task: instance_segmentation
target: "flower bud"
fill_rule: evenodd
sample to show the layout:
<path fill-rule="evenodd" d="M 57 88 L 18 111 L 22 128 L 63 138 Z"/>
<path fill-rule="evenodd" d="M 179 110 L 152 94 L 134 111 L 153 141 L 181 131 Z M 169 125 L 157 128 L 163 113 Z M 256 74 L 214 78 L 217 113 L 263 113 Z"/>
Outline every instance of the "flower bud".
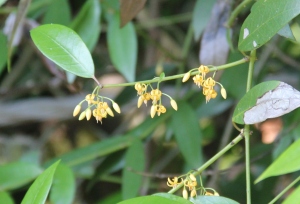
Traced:
<path fill-rule="evenodd" d="M 191 198 L 192 197 L 196 196 L 196 191 L 197 190 L 193 189 L 190 194 Z"/>
<path fill-rule="evenodd" d="M 85 111 L 81 113 L 79 117 L 79 120 L 83 120 L 86 116 L 86 112 Z"/>
<path fill-rule="evenodd" d="M 190 72 L 187 72 L 184 76 L 182 80 L 182 82 L 186 82 L 190 77 Z"/>
<path fill-rule="evenodd" d="M 175 100 L 171 99 L 170 103 L 173 109 L 177 111 L 178 107 L 177 108 L 177 104 Z"/>
<path fill-rule="evenodd" d="M 92 112 L 90 108 L 89 108 L 85 111 L 86 113 L 86 119 L 89 120 L 90 120 L 91 116 L 92 116 Z"/>
<path fill-rule="evenodd" d="M 182 193 L 183 197 L 183 198 L 188 199 L 188 193 L 186 189 L 184 188 Z"/>
<path fill-rule="evenodd" d="M 115 111 L 120 114 L 121 112 L 119 105 L 117 103 L 113 102 L 113 104 L 112 104 Z"/>
<path fill-rule="evenodd" d="M 73 112 L 73 116 L 74 118 L 77 114 L 78 116 L 78 112 L 79 113 L 81 109 L 81 105 L 77 105 L 74 110 Z"/>
<path fill-rule="evenodd" d="M 114 115 L 112 111 L 108 106 L 106 109 L 106 112 L 112 117 L 114 117 Z"/>
<path fill-rule="evenodd" d="M 225 88 L 223 86 L 221 89 L 221 94 L 224 99 L 228 98 L 227 97 L 227 94 Z"/>
<path fill-rule="evenodd" d="M 143 101 L 143 96 L 140 96 L 138 99 L 137 107 L 139 108 L 142 104 L 144 100 Z"/>
<path fill-rule="evenodd" d="M 189 177 L 192 181 L 196 181 L 196 176 L 195 178 L 194 174 L 190 174 Z"/>
<path fill-rule="evenodd" d="M 157 110 L 156 105 L 152 105 L 151 107 L 150 114 L 152 119 L 154 117 L 156 113 L 156 108 Z"/>

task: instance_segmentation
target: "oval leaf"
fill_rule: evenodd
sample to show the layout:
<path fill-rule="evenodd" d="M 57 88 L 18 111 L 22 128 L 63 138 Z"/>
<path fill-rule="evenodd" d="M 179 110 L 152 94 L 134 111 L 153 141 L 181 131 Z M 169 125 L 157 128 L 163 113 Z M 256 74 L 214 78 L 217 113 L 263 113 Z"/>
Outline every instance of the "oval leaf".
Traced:
<path fill-rule="evenodd" d="M 116 68 L 127 80 L 131 82 L 135 80 L 135 73 L 137 57 L 137 39 L 133 24 L 130 22 L 125 26 L 121 29 L 120 24 L 119 15 L 115 15 L 109 22 L 107 34 L 108 34 L 108 45 L 110 57 L 113 63 Z"/>
<path fill-rule="evenodd" d="M 94 64 L 90 53 L 88 49 L 84 43 L 78 35 L 74 31 L 67 27 L 61 25 L 53 24 L 48 24 L 37 27 L 30 32 L 33 41 L 40 51 L 48 58 L 54 62 L 63 69 L 81 77 L 90 78 L 94 76 Z"/>
<path fill-rule="evenodd" d="M 38 204 L 45 203 L 47 197 L 52 183 L 54 173 L 55 173 L 56 168 L 60 161 L 58 161 L 52 165 L 48 168 L 40 175 L 37 178 L 34 182 L 30 187 L 21 203 L 22 204 Z"/>
<path fill-rule="evenodd" d="M 140 187 L 142 183 L 142 177 L 141 175 L 136 173 L 135 171 L 139 172 L 144 171 L 145 165 L 145 161 L 144 150 L 142 142 L 140 140 L 136 140 L 128 149 L 125 156 L 125 168 L 123 169 L 122 184 L 122 195 L 123 199 L 128 199 L 137 196 Z"/>
<path fill-rule="evenodd" d="M 72 23 L 70 27 L 77 32 L 90 51 L 92 51 L 94 48 L 98 40 L 100 33 L 101 28 L 100 25 L 101 7 L 99 3 L 99 0 L 88 0 L 83 6 L 78 14 Z"/>
<path fill-rule="evenodd" d="M 235 108 L 232 120 L 236 123 L 242 124 L 246 124 L 244 120 L 244 116 L 245 112 L 252 108 L 252 107 L 256 106 L 257 102 L 257 100 L 269 91 L 274 89 L 279 86 L 280 82 L 281 81 L 267 81 L 269 82 L 264 82 L 259 84 L 255 86 L 248 92 L 247 92 L 239 102 Z M 258 117 L 260 115 L 257 115 L 257 119 Z"/>
<path fill-rule="evenodd" d="M 257 48 L 261 46 L 271 39 L 275 34 L 291 20 L 295 17 L 300 13 L 300 2 L 297 0 L 258 0 L 253 6 L 250 14 L 244 22 L 241 29 L 239 39 L 239 44 L 238 46 L 241 51 L 250 51 Z"/>
<path fill-rule="evenodd" d="M 0 191 L 5 190 L 10 190 L 18 188 L 26 184 L 31 181 L 39 175 L 42 171 L 39 167 L 35 164 L 20 162 L 14 162 L 16 163 L 12 163 L 4 165 L 0 167 Z M 22 170 L 22 173 L 20 173 L 20 170 Z"/>
<path fill-rule="evenodd" d="M 50 198 L 51 203 L 56 204 L 71 204 L 74 198 L 75 194 L 75 187 L 76 189 L 75 182 L 75 178 L 72 170 L 67 166 L 62 163 L 58 165 L 54 175 L 52 189 L 51 187 Z"/>
<path fill-rule="evenodd" d="M 262 180 L 269 177 L 274 176 L 290 173 L 296 171 L 300 170 L 300 156 L 299 158 L 300 152 L 300 140 L 298 140 L 295 142 L 282 153 L 265 171 L 256 179 L 255 183 L 257 183 Z"/>
<path fill-rule="evenodd" d="M 179 108 L 178 111 L 173 111 L 173 115 L 171 123 L 171 126 L 174 132 L 178 146 L 186 162 L 193 168 L 197 168 L 203 161 L 201 154 L 201 139 L 202 135 L 198 123 L 198 119 L 193 109 L 186 103 L 180 102 L 178 105 Z M 190 127 L 188 128 L 181 128 L 183 127 Z"/>
<path fill-rule="evenodd" d="M 225 197 L 219 196 L 198 196 L 198 197 L 194 199 L 195 198 L 189 199 L 195 204 L 239 204 L 239 203 L 235 201 Z"/>
<path fill-rule="evenodd" d="M 171 200 L 168 199 L 160 196 L 142 196 L 144 197 L 140 197 L 134 198 L 117 203 L 120 204 L 156 204 L 182 204 L 182 203 L 177 201 Z"/>

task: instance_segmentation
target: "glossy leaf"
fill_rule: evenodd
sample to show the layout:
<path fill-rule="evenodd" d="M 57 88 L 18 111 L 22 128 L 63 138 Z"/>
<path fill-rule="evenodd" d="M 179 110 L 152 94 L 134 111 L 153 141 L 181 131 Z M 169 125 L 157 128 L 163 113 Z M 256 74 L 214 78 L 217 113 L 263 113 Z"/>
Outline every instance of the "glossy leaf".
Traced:
<path fill-rule="evenodd" d="M 0 74 L 1 74 L 4 68 L 7 61 L 7 56 L 8 52 L 7 47 L 7 40 L 5 35 L 1 32 L 0 33 L 0 48 L 1 46 L 0 53 Z"/>
<path fill-rule="evenodd" d="M 194 35 L 195 41 L 198 41 L 200 37 L 200 36 L 208 22 L 210 17 L 212 8 L 216 1 L 217 0 L 197 0 L 194 8 L 193 13 L 192 23 L 194 31 Z"/>
<path fill-rule="evenodd" d="M 198 197 L 194 199 L 195 198 L 189 199 L 195 204 L 237 204 L 239 203 L 231 199 L 225 197 L 219 196 L 198 196 Z"/>
<path fill-rule="evenodd" d="M 86 46 L 79 36 L 75 32 L 69 28 L 61 25 L 55 24 L 46 24 L 48 25 L 43 25 L 31 30 L 31 36 L 35 44 L 42 53 L 48 58 L 54 62 L 59 66 L 65 70 L 70 72 L 78 76 L 89 78 L 94 77 L 94 64 L 90 53 Z"/>
<path fill-rule="evenodd" d="M 135 17 L 143 8 L 146 2 L 146 0 L 120 0 L 120 9 L 121 23 L 121 27 L 123 27 L 125 25 Z"/>
<path fill-rule="evenodd" d="M 179 203 L 186 204 L 190 204 L 191 202 L 187 200 L 182 197 L 178 196 L 168 193 L 157 193 L 152 196 L 160 196 L 166 198 L 170 200 L 175 201 Z"/>
<path fill-rule="evenodd" d="M 300 198 L 300 184 L 297 188 L 292 191 L 290 195 L 288 195 L 288 197 L 281 203 L 284 204 L 294 204 L 299 202 Z"/>
<path fill-rule="evenodd" d="M 133 171 L 142 172 L 143 172 L 145 167 L 145 159 L 143 143 L 139 140 L 137 140 L 133 142 L 133 143 L 128 149 L 125 156 L 125 166 L 123 170 L 122 179 L 122 195 L 123 199 L 128 199 L 137 196 L 142 183 L 142 175 L 138 174 Z"/>
<path fill-rule="evenodd" d="M 247 111 L 256 105 L 257 99 L 258 99 L 266 93 L 271 90 L 275 89 L 281 83 L 278 81 L 268 81 L 259 84 L 253 87 L 250 91 L 246 93 L 242 99 L 240 100 L 235 109 L 234 112 L 232 120 L 236 123 L 243 124 L 245 124 L 244 117 L 245 112 Z"/>
<path fill-rule="evenodd" d="M 194 168 L 197 168 L 203 161 L 201 153 L 201 137 L 202 137 L 199 125 L 198 124 L 198 119 L 194 111 L 187 103 L 183 102 L 179 102 L 178 107 L 179 107 L 177 111 L 173 111 L 172 117 L 171 126 L 174 132 L 178 146 L 186 162 Z M 188 128 L 182 128 L 184 127 L 190 127 Z"/>
<path fill-rule="evenodd" d="M 119 204 L 156 204 L 154 203 L 161 204 L 182 204 L 182 202 L 180 202 L 168 199 L 160 196 L 155 196 L 155 195 L 153 196 L 148 196 L 138 197 L 123 201 L 118 203 Z"/>
<path fill-rule="evenodd" d="M 75 188 L 76 190 L 75 182 L 75 178 L 73 172 L 69 167 L 62 163 L 60 163 L 57 167 L 53 179 L 53 183 L 50 194 L 50 199 L 51 203 L 56 204 L 71 204 L 75 196 Z"/>
<path fill-rule="evenodd" d="M 120 25 L 119 15 L 115 15 L 109 22 L 107 34 L 108 34 L 107 38 L 108 42 L 109 53 L 113 64 L 120 73 L 130 82 L 135 81 L 135 74 L 137 58 L 137 38 L 133 24 L 131 22 L 129 23 L 121 29 L 119 25 Z"/>
<path fill-rule="evenodd" d="M 267 42 L 282 28 L 291 20 L 295 17 L 300 13 L 299 6 L 300 8 L 300 2 L 297 0 L 260 0 L 255 3 L 251 9 L 251 13 L 244 22 L 241 29 L 239 37 L 239 44 L 238 46 L 241 51 L 250 51 L 258 48 L 263 45 Z"/>
<path fill-rule="evenodd" d="M 39 175 L 42 171 L 36 164 L 27 163 L 23 162 L 13 162 L 15 163 L 11 163 L 0 166 L 0 191 L 6 190 L 10 190 L 18 188 L 26 184 L 31 181 Z M 22 169 L 21 173 L 20 169 Z"/>
<path fill-rule="evenodd" d="M 300 152 L 300 139 L 295 142 L 286 149 L 269 167 L 255 180 L 255 184 L 262 180 L 269 177 L 281 175 L 293 172 L 300 170 L 300 156 L 299 158 Z"/>
<path fill-rule="evenodd" d="M 93 50 L 98 40 L 100 33 L 101 28 L 100 23 L 101 11 L 101 7 L 99 3 L 99 0 L 89 0 L 85 2 L 85 3 L 71 25 L 71 28 L 75 31 L 76 31 L 91 52 Z"/>
<path fill-rule="evenodd" d="M 60 161 L 57 161 L 57 162 L 53 164 L 48 168 L 40 175 L 37 178 L 30 187 L 22 201 L 21 204 L 40 204 L 45 203 L 47 197 L 52 183 L 54 173 L 55 173 L 56 168 Z"/>
<path fill-rule="evenodd" d="M 43 19 L 43 24 L 47 24 L 51 23 L 64 25 L 66 26 L 70 24 L 71 20 L 71 14 L 70 7 L 68 1 L 69 0 L 53 0 L 49 6 L 47 10 Z"/>
<path fill-rule="evenodd" d="M 0 203 L 5 204 L 14 204 L 14 200 L 13 199 L 8 192 L 2 191 L 0 191 Z"/>

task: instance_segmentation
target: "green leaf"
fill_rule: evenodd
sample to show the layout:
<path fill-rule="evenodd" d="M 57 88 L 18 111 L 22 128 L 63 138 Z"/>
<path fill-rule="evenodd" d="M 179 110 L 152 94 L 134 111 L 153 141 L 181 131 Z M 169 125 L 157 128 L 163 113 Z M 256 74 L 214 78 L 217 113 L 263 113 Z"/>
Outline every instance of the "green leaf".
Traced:
<path fill-rule="evenodd" d="M 191 202 L 187 200 L 182 197 L 177 196 L 169 193 L 157 193 L 152 196 L 160 196 L 166 198 L 170 200 L 175 201 L 182 204 L 190 204 Z"/>
<path fill-rule="evenodd" d="M 173 111 L 172 119 L 171 122 L 171 126 L 174 132 L 178 146 L 186 161 L 191 167 L 196 168 L 203 163 L 201 152 L 201 137 L 202 137 L 197 117 L 194 110 L 185 102 L 178 102 L 178 111 Z M 183 128 L 187 126 L 189 128 Z"/>
<path fill-rule="evenodd" d="M 216 0 L 197 0 L 196 4 L 194 8 L 193 13 L 192 23 L 194 31 L 194 35 L 195 41 L 198 41 L 200 37 L 200 36 L 208 22 L 211 16 L 211 12 L 214 4 L 215 4 Z"/>
<path fill-rule="evenodd" d="M 103 199 L 101 199 L 101 200 L 96 203 L 98 204 L 108 204 L 117 203 L 121 201 L 122 201 L 122 195 L 121 191 L 117 191 L 115 192 L 111 194 L 110 194 Z"/>
<path fill-rule="evenodd" d="M 225 197 L 219 196 L 198 196 L 198 197 L 194 199 L 189 199 L 195 204 L 237 204 L 239 203 L 235 201 Z"/>
<path fill-rule="evenodd" d="M 295 189 L 294 189 L 290 195 L 284 200 L 282 204 L 294 204 L 299 202 L 300 198 L 300 185 Z"/>
<path fill-rule="evenodd" d="M 271 90 L 276 88 L 280 83 L 280 81 L 268 81 L 259 84 L 255 86 L 248 92 L 247 92 L 239 102 L 236 107 L 234 111 L 232 121 L 239 124 L 245 124 L 244 119 L 244 113 L 256 105 L 257 99 L 258 99 L 266 93 Z"/>
<path fill-rule="evenodd" d="M 7 204 L 14 204 L 14 201 L 8 192 L 3 191 L 1 192 L 0 190 L 0 203 Z"/>
<path fill-rule="evenodd" d="M 53 164 L 48 168 L 40 175 L 37 178 L 26 193 L 25 196 L 22 201 L 21 204 L 40 204 L 45 203 L 47 197 L 52 183 L 54 173 L 55 173 L 56 168 L 60 161 L 57 161 L 57 162 Z"/>
<path fill-rule="evenodd" d="M 4 68 L 7 61 L 7 56 L 8 52 L 7 47 L 7 39 L 5 35 L 1 32 L 0 33 L 0 48 L 1 46 L 0 53 L 0 74 L 1 74 Z"/>
<path fill-rule="evenodd" d="M 138 172 L 143 172 L 145 167 L 145 159 L 143 143 L 139 140 L 135 140 L 131 146 L 128 149 L 125 156 L 125 166 L 123 170 L 122 179 L 122 196 L 124 200 L 127 199 L 137 196 L 138 193 L 142 183 L 142 175 L 135 173 Z"/>
<path fill-rule="evenodd" d="M 31 30 L 31 36 L 35 44 L 42 53 L 48 58 L 54 62 L 63 69 L 81 77 L 90 78 L 94 76 L 94 64 L 90 53 L 88 49 L 84 43 L 78 35 L 74 31 L 67 27 L 61 25 L 53 24 L 46 24 L 48 25 L 43 25 Z"/>
<path fill-rule="evenodd" d="M 53 183 L 52 188 L 50 194 L 50 199 L 51 203 L 56 204 L 71 204 L 74 198 L 75 194 L 76 187 L 75 184 L 75 178 L 73 172 L 69 167 L 62 163 L 60 163 L 57 167 L 53 179 Z"/>
<path fill-rule="evenodd" d="M 182 204 L 182 202 L 178 202 L 173 200 L 170 200 L 166 198 L 159 196 L 145 196 L 141 197 L 138 197 L 123 201 L 118 203 L 119 204 Z"/>
<path fill-rule="evenodd" d="M 290 27 L 288 23 L 287 25 L 285 25 L 282 29 L 278 31 L 278 34 L 293 41 L 297 41 L 296 40 Z"/>
<path fill-rule="evenodd" d="M 116 14 L 108 23 L 107 39 L 108 41 L 109 54 L 113 64 L 120 73 L 130 82 L 135 81 L 135 74 L 137 58 L 137 38 L 134 27 L 132 22 L 127 23 L 121 30 L 120 25 L 119 15 Z"/>
<path fill-rule="evenodd" d="M 11 163 L 4 165 L 0 166 L 0 191 L 6 190 L 10 190 L 18 188 L 26 184 L 31 181 L 39 175 L 42 171 L 36 164 L 27 163 L 23 162 L 13 162 L 15 163 Z"/>
<path fill-rule="evenodd" d="M 64 25 L 66 26 L 70 24 L 71 20 L 71 14 L 70 7 L 68 1 L 69 0 L 55 0 L 53 1 L 52 1 L 47 10 L 43 19 L 43 24 L 47 24 L 52 23 Z"/>
<path fill-rule="evenodd" d="M 299 6 L 300 8 L 300 2 L 297 0 L 258 0 L 253 6 L 250 14 L 244 22 L 241 29 L 240 33 L 238 46 L 241 51 L 250 51 L 258 48 L 263 45 L 267 42 L 282 28 L 291 20 L 295 17 L 300 13 Z"/>
<path fill-rule="evenodd" d="M 297 140 L 290 146 L 272 163 L 255 181 L 255 183 L 257 183 L 264 179 L 272 176 L 276 176 L 293 172 L 298 171 L 300 168 L 300 156 L 299 158 L 300 152 L 300 140 Z"/>
<path fill-rule="evenodd" d="M 88 0 L 83 6 L 78 14 L 72 23 L 70 27 L 77 32 L 90 51 L 92 51 L 94 48 L 98 40 L 100 33 L 101 28 L 100 25 L 101 8 L 99 2 L 99 0 Z"/>

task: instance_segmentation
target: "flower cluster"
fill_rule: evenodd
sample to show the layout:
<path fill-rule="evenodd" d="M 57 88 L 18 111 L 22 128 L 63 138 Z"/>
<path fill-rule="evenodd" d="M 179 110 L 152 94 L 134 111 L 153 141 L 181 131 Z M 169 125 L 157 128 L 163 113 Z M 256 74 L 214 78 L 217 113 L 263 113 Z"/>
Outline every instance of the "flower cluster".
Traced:
<path fill-rule="evenodd" d="M 203 65 L 202 64 L 199 68 L 195 68 L 199 71 L 198 72 L 193 78 L 194 83 L 200 88 L 202 85 L 203 89 L 203 95 L 207 96 L 206 97 L 206 103 L 210 101 L 210 99 L 212 99 L 216 98 L 217 94 L 217 93 L 214 87 L 217 84 L 221 86 L 221 94 L 224 99 L 226 99 L 227 96 L 225 88 L 223 87 L 221 83 L 217 82 L 211 77 L 206 78 L 206 74 L 210 71 L 208 67 Z M 190 77 L 191 76 L 191 72 L 196 69 L 192 69 L 183 76 L 182 82 L 186 82 Z"/>
<path fill-rule="evenodd" d="M 113 108 L 117 113 L 121 112 L 119 107 L 117 103 L 110 99 L 105 97 L 103 97 L 97 94 L 94 94 L 95 91 L 91 94 L 86 95 L 85 99 L 78 104 L 75 108 L 73 114 L 74 117 L 79 114 L 79 113 L 81 109 L 81 104 L 86 101 L 88 105 L 88 106 L 79 116 L 79 120 L 83 120 L 85 118 L 90 121 L 91 116 L 95 117 L 96 120 L 101 122 L 102 124 L 102 119 L 107 117 L 108 115 L 114 118 L 114 114 L 107 102 L 104 101 L 104 99 L 110 100 L 112 103 Z"/>
<path fill-rule="evenodd" d="M 149 100 L 152 100 L 152 105 L 150 110 L 150 114 L 152 118 L 157 114 L 159 116 L 164 113 L 166 112 L 166 108 L 162 105 L 161 98 L 162 95 L 164 95 L 170 98 L 170 103 L 173 108 L 173 109 L 177 110 L 177 105 L 176 101 L 172 99 L 169 95 L 166 94 L 161 92 L 157 87 L 157 89 L 153 89 L 150 85 L 147 85 L 143 83 L 136 83 L 135 86 L 136 92 L 137 90 L 137 95 L 139 95 L 137 106 L 138 108 L 141 107 L 141 106 L 143 102 L 146 106 Z M 150 86 L 152 90 L 149 92 L 147 92 L 148 86 Z"/>
<path fill-rule="evenodd" d="M 194 174 L 192 173 L 188 173 L 187 175 L 183 175 L 179 177 L 175 177 L 172 179 L 168 178 L 167 185 L 170 187 L 175 188 L 179 186 L 179 185 L 183 186 L 183 189 L 182 194 L 183 198 L 188 199 L 189 197 L 193 198 L 193 197 L 197 196 L 197 191 L 198 191 L 200 195 L 206 195 L 219 196 L 219 195 L 215 190 L 211 188 L 207 188 L 203 187 L 201 179 L 201 176 L 200 179 L 200 185 L 198 188 L 198 183 L 196 178 Z M 181 177 L 183 176 L 187 177 L 183 180 Z M 179 178 L 181 179 L 179 182 Z"/>

